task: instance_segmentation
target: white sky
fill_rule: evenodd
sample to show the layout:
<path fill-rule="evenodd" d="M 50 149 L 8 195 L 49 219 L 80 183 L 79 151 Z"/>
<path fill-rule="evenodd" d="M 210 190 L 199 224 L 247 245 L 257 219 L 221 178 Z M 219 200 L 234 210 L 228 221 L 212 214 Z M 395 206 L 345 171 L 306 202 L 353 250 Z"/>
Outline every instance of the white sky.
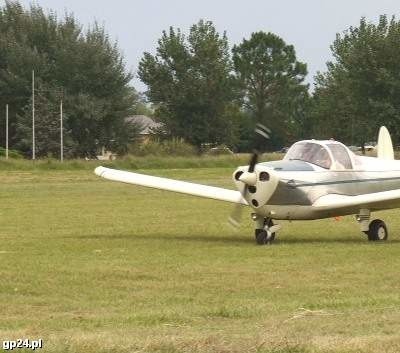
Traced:
<path fill-rule="evenodd" d="M 295 46 L 298 59 L 307 63 L 309 73 L 307 81 L 311 83 L 316 72 L 325 70 L 325 62 L 331 59 L 330 46 L 335 38 L 336 33 L 341 32 L 352 25 L 357 26 L 361 17 L 365 16 L 370 21 L 376 22 L 381 14 L 395 15 L 400 19 L 400 3 L 395 0 L 291 0 L 250 0 L 244 1 L 230 0 L 131 0 L 36 0 L 43 8 L 56 10 L 61 17 L 66 10 L 73 13 L 83 26 L 89 24 L 95 20 L 104 25 L 108 33 L 118 41 L 129 68 L 136 74 L 137 66 L 144 51 L 154 52 L 162 31 L 172 26 L 180 28 L 186 32 L 190 26 L 200 19 L 211 20 L 220 32 L 226 30 L 231 45 L 240 43 L 243 38 L 248 38 L 252 32 L 261 30 L 273 32 L 282 37 L 287 43 Z M 140 91 L 145 91 L 145 87 L 136 76 L 132 84 Z M 29 6 L 30 0 L 19 0 L 23 4 Z M 5 0 L 0 0 L 0 5 L 4 4 Z"/>

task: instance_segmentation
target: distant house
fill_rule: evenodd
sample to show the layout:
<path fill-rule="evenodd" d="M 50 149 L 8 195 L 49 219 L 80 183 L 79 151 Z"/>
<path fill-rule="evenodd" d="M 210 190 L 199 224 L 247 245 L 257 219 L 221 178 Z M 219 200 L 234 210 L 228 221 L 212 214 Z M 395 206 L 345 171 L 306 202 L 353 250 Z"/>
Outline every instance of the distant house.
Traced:
<path fill-rule="evenodd" d="M 155 133 L 156 132 L 162 131 L 164 124 L 162 123 L 156 122 L 151 118 L 147 116 L 143 115 L 134 115 L 129 117 L 128 117 L 124 120 L 128 123 L 131 123 L 136 125 L 139 126 L 140 131 L 139 134 L 140 137 L 143 143 L 147 142 L 151 135 Z"/>
<path fill-rule="evenodd" d="M 142 144 L 146 144 L 149 140 L 152 134 L 158 132 L 163 131 L 164 124 L 156 122 L 151 118 L 147 116 L 143 115 L 135 115 L 125 118 L 125 121 L 139 127 L 139 139 Z M 112 160 L 116 159 L 116 154 L 114 154 L 110 151 L 107 151 L 105 147 L 103 146 L 99 155 L 95 156 L 100 160 Z"/>

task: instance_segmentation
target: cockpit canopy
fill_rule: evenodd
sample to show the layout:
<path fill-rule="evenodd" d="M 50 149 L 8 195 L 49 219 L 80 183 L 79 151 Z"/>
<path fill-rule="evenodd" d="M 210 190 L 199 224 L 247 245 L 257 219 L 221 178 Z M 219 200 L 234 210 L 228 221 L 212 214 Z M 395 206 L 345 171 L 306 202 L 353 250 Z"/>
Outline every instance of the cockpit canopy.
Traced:
<path fill-rule="evenodd" d="M 352 169 L 352 162 L 350 156 L 346 147 L 340 143 L 327 141 L 326 143 L 309 141 L 301 141 L 294 144 L 288 151 L 283 160 L 299 160 L 310 163 L 325 169 Z"/>

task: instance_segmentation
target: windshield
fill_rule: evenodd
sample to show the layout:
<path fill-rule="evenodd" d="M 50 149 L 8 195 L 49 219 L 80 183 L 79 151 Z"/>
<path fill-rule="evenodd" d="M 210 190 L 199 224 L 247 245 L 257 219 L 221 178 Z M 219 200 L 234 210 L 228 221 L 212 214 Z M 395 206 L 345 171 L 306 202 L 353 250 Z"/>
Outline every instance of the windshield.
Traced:
<path fill-rule="evenodd" d="M 301 142 L 293 145 L 289 150 L 286 155 L 284 159 L 287 160 L 299 160 L 311 163 L 326 169 L 330 169 L 332 162 L 328 152 L 323 146 L 315 143 L 309 142 Z"/>
<path fill-rule="evenodd" d="M 349 155 L 345 147 L 339 144 L 329 144 L 327 145 L 330 149 L 332 154 L 335 161 L 336 167 L 339 169 L 352 169 L 352 163 Z"/>

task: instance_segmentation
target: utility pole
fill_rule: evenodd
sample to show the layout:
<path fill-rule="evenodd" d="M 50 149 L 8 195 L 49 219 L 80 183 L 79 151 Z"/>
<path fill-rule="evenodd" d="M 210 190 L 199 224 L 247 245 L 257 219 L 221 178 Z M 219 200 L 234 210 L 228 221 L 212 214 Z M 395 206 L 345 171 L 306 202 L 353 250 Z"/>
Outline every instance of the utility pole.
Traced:
<path fill-rule="evenodd" d="M 63 102 L 61 99 L 60 106 L 60 159 L 62 163 L 63 161 Z"/>
<path fill-rule="evenodd" d="M 9 119 L 8 115 L 9 113 L 8 104 L 6 104 L 6 159 L 8 159 L 8 151 L 9 153 L 8 148 L 8 121 Z"/>
<path fill-rule="evenodd" d="M 34 82 L 35 77 L 34 74 L 34 70 L 32 70 L 32 160 L 35 160 L 35 100 L 34 87 L 35 89 Z"/>

